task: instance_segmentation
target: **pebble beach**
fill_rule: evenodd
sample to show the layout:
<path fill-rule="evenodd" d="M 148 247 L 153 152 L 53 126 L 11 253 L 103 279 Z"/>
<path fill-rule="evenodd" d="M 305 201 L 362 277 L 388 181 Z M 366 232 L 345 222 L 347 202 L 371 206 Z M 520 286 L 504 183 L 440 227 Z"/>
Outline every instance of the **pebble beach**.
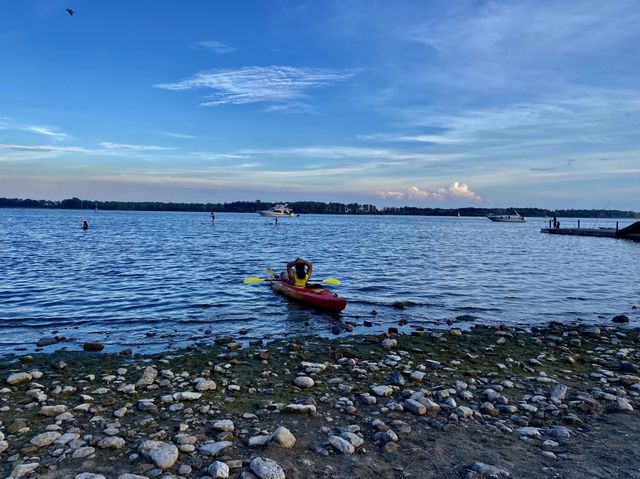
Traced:
<path fill-rule="evenodd" d="M 640 422 L 637 411 L 640 406 L 640 331 L 622 323 L 609 326 L 552 323 L 532 330 L 503 326 L 398 334 L 392 327 L 387 334 L 341 336 L 331 339 L 304 337 L 245 345 L 228 336 L 173 352 L 149 355 L 132 355 L 85 351 L 7 357 L 0 367 L 0 469 L 1 477 L 102 479 L 205 478 L 281 479 L 286 478 L 519 478 L 640 477 Z"/>

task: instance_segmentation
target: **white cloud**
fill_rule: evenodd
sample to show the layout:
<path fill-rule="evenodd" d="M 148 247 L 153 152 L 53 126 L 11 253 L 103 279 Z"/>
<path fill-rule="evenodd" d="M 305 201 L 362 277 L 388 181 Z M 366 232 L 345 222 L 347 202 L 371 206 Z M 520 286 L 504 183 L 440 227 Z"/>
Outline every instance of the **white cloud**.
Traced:
<path fill-rule="evenodd" d="M 308 90 L 322 88 L 332 83 L 350 78 L 357 74 L 357 70 L 342 70 L 311 68 L 298 68 L 290 66 L 279 66 L 259 67 L 255 66 L 236 69 L 223 69 L 198 72 L 193 77 L 174 83 L 167 83 L 154 85 L 159 88 L 175 91 L 198 89 L 208 89 L 216 92 L 200 105 L 207 106 L 214 106 L 226 104 L 244 104 L 260 102 L 275 103 L 286 103 L 304 96 Z"/>
<path fill-rule="evenodd" d="M 69 152 L 88 153 L 91 151 L 83 147 L 65 146 L 43 145 L 29 145 L 7 144 L 0 144 L 0 150 L 9 150 L 21 152 L 50 153 Z"/>
<path fill-rule="evenodd" d="M 29 126 L 22 129 L 36 133 L 59 140 L 63 140 L 69 136 L 67 134 L 59 131 L 56 128 L 44 126 Z"/>
<path fill-rule="evenodd" d="M 479 201 L 482 199 L 477 194 L 470 190 L 468 184 L 462 183 L 456 181 L 449 185 L 448 189 L 452 196 L 470 199 L 474 201 Z"/>
<path fill-rule="evenodd" d="M 101 142 L 100 145 L 104 148 L 108 150 L 138 151 L 154 151 L 173 150 L 176 148 L 169 147 L 165 147 L 145 145 L 141 145 L 123 144 L 107 142 Z"/>
<path fill-rule="evenodd" d="M 160 131 L 156 133 L 158 133 L 169 137 L 181 139 L 193 139 L 197 137 L 194 135 L 180 133 L 161 131 Z"/>
<path fill-rule="evenodd" d="M 203 41 L 197 42 L 194 46 L 198 48 L 203 48 L 214 52 L 218 54 L 228 54 L 238 50 L 232 46 L 228 43 L 223 41 L 210 40 L 208 41 Z"/>

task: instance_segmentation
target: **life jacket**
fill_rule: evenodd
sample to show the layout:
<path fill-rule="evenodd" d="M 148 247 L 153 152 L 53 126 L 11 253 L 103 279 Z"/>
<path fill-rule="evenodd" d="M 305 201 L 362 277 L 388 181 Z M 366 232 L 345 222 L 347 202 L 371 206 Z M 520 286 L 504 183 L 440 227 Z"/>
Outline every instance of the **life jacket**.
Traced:
<path fill-rule="evenodd" d="M 294 274 L 294 286 L 297 287 L 304 288 L 306 285 L 309 278 L 309 274 L 305 274 L 305 278 L 301 279 L 296 275 L 298 274 Z"/>

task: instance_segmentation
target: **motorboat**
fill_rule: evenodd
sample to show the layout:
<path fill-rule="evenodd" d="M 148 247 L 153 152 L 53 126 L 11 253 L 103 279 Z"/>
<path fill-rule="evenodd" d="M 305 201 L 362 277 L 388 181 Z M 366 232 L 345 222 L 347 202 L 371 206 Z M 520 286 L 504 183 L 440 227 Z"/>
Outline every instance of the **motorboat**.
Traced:
<path fill-rule="evenodd" d="M 486 217 L 494 222 L 507 222 L 522 223 L 527 221 L 527 218 L 521 215 L 515 210 L 513 215 L 490 215 Z"/>
<path fill-rule="evenodd" d="M 286 203 L 284 204 L 277 204 L 268 210 L 258 211 L 259 215 L 261 216 L 277 218 L 286 217 L 293 217 L 297 216 L 288 206 Z"/>

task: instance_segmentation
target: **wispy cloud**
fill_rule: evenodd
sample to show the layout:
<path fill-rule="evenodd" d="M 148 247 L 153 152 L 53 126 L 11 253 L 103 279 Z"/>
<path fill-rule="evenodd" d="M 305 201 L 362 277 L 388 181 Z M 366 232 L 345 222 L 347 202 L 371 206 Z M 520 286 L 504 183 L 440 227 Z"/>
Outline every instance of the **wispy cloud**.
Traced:
<path fill-rule="evenodd" d="M 44 126 L 29 126 L 22 128 L 26 131 L 32 132 L 52 138 L 58 140 L 62 140 L 68 138 L 67 134 L 59 131 L 57 128 Z"/>
<path fill-rule="evenodd" d="M 357 74 L 359 70 L 349 69 L 343 70 L 312 68 L 300 68 L 289 66 L 277 66 L 261 67 L 256 66 L 237 69 L 223 69 L 198 72 L 193 77 L 174 83 L 166 83 L 154 85 L 159 88 L 175 91 L 198 89 L 208 89 L 216 92 L 200 104 L 206 106 L 214 106 L 226 104 L 271 103 L 285 103 L 302 98 L 310 90 L 326 87 L 332 83 L 348 79 Z"/>
<path fill-rule="evenodd" d="M 173 138 L 182 139 L 193 139 L 197 137 L 194 135 L 179 133 L 162 131 L 158 131 L 159 134 Z"/>
<path fill-rule="evenodd" d="M 219 54 L 228 54 L 238 50 L 227 42 L 214 40 L 206 40 L 204 41 L 200 41 L 192 45 L 196 48 L 202 48 L 213 52 Z"/>
<path fill-rule="evenodd" d="M 100 145 L 104 148 L 108 150 L 136 151 L 153 151 L 174 150 L 175 148 L 171 147 L 167 147 L 144 145 L 123 144 L 117 143 L 105 142 L 101 142 Z"/>
<path fill-rule="evenodd" d="M 42 145 L 30 145 L 8 144 L 0 144 L 0 150 L 8 150 L 22 152 L 35 152 L 46 153 L 67 152 L 88 153 L 92 151 L 83 147 L 71 146 Z"/>

